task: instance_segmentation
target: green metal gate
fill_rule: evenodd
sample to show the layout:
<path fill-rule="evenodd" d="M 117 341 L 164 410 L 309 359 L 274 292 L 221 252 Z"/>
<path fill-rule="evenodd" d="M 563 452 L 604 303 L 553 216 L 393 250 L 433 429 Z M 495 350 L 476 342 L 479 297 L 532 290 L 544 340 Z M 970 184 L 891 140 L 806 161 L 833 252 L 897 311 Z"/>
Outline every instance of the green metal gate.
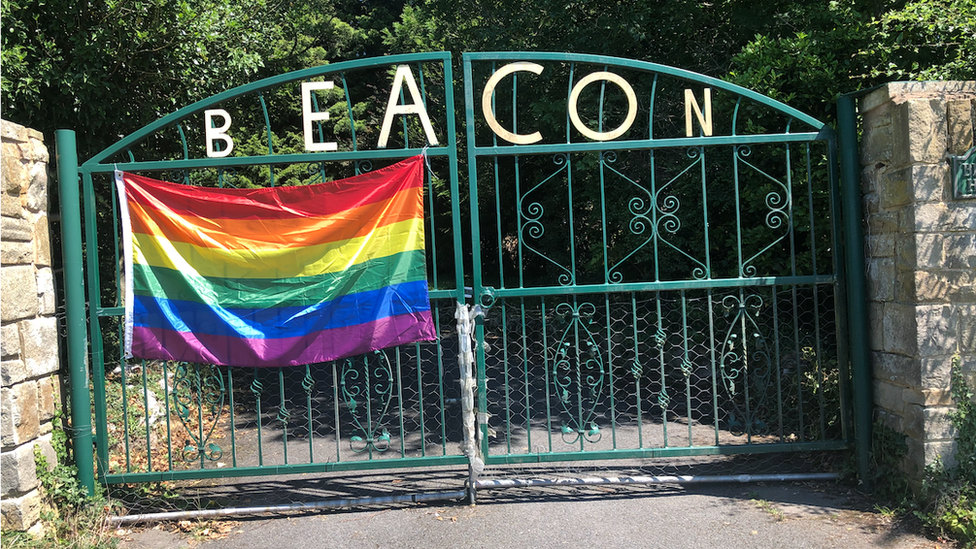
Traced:
<path fill-rule="evenodd" d="M 476 53 L 464 55 L 468 169 L 471 196 L 474 297 L 487 310 L 477 331 L 480 446 L 486 464 L 502 464 L 841 449 L 847 447 L 846 358 L 833 134 L 824 124 L 773 100 L 722 81 L 651 63 L 578 54 Z M 482 111 L 490 111 L 495 127 L 477 123 Z"/>
<path fill-rule="evenodd" d="M 833 130 L 785 105 L 722 81 L 657 64 L 588 55 L 539 53 L 477 53 L 463 55 L 468 188 L 460 188 L 452 60 L 449 53 L 427 53 L 345 62 L 281 75 L 225 92 L 161 118 L 78 166 L 71 132 L 58 132 L 70 352 L 73 371 L 73 417 L 76 428 L 75 448 L 95 442 L 95 463 L 76 451 L 82 476 L 90 469 L 105 483 L 467 464 L 474 482 L 483 465 L 831 450 L 849 447 L 849 379 Z M 122 360 L 120 233 L 112 174 L 117 169 L 197 186 L 305 184 L 347 177 L 424 152 L 428 158 L 425 200 L 430 297 L 440 339 L 331 363 L 276 369 Z M 304 128 L 312 143 L 335 143 L 334 150 L 310 152 L 282 129 L 296 127 L 305 82 L 323 82 L 308 97 L 314 115 Z M 203 154 L 213 128 L 237 140 L 235 156 Z M 72 204 L 73 183 L 81 176 L 82 204 Z M 383 107 L 400 110 L 391 129 L 382 114 Z M 368 84 L 386 78 L 400 94 Z M 85 355 L 91 360 L 92 383 L 85 381 Z M 421 104 L 432 124 L 415 117 Z"/>

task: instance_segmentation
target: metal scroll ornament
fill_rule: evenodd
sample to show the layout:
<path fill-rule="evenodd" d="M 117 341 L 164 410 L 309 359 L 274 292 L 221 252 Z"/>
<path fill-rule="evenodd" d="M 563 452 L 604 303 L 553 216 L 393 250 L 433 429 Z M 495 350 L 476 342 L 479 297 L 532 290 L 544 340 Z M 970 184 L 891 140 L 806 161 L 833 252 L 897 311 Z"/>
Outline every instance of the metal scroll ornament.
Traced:
<path fill-rule="evenodd" d="M 210 441 L 223 411 L 226 391 L 222 373 L 218 366 L 189 363 L 178 363 L 175 373 L 172 395 L 174 411 L 186 430 L 188 438 L 181 452 L 183 460 L 188 462 L 205 459 L 215 461 L 221 458 L 223 454 L 222 448 L 214 442 Z"/>
<path fill-rule="evenodd" d="M 588 327 L 592 322 L 591 318 L 595 312 L 595 307 L 589 303 L 583 303 L 576 306 L 561 302 L 555 309 L 555 313 L 566 319 L 567 324 L 554 350 L 555 361 L 552 367 L 553 388 L 560 407 L 566 419 L 561 426 L 562 439 L 568 444 L 573 444 L 583 439 L 593 444 L 603 437 L 595 420 L 596 410 L 603 397 L 606 369 L 601 355 L 600 348 Z"/>
<path fill-rule="evenodd" d="M 357 453 L 372 451 L 383 452 L 390 448 L 391 435 L 384 423 L 390 407 L 394 385 L 394 379 L 390 360 L 384 351 L 375 351 L 359 356 L 345 359 L 342 364 L 340 379 L 341 394 L 351 418 L 354 434 L 350 440 L 350 448 Z"/>
<path fill-rule="evenodd" d="M 754 317 L 758 317 L 764 301 L 757 294 L 744 297 L 727 296 L 721 301 L 727 315 L 734 315 L 722 344 L 720 362 L 720 373 L 723 386 L 727 392 L 733 409 L 728 412 L 728 429 L 734 434 L 756 434 L 765 431 L 768 426 L 762 419 L 769 390 L 772 371 L 769 348 Z"/>

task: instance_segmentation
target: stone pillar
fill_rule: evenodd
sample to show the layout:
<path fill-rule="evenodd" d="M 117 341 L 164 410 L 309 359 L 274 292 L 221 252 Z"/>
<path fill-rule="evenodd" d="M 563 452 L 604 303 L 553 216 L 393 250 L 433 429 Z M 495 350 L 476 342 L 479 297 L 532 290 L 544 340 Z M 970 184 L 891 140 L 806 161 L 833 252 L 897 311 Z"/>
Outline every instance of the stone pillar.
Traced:
<path fill-rule="evenodd" d="M 50 464 L 56 464 L 51 442 L 55 407 L 60 399 L 58 339 L 55 292 L 48 224 L 48 152 L 40 133 L 3 120 L 0 124 L 0 184 L 2 191 L 2 231 L 0 235 L 0 314 L 2 318 L 2 388 L 0 392 L 2 407 L 2 449 L 0 455 L 0 511 L 3 529 L 28 530 L 39 525 L 40 498 L 33 449 L 37 444 L 46 455 Z"/>
<path fill-rule="evenodd" d="M 954 466 L 954 431 L 946 415 L 951 408 L 949 371 L 953 355 L 958 355 L 969 379 L 976 382 L 976 199 L 953 199 L 947 154 L 961 155 L 973 147 L 976 112 L 976 82 L 893 82 L 863 97 L 859 105 L 863 121 L 861 156 L 864 203 L 869 311 L 876 414 L 882 423 L 906 435 L 909 449 L 905 470 L 918 479 L 926 466 L 940 459 L 948 466 Z"/>

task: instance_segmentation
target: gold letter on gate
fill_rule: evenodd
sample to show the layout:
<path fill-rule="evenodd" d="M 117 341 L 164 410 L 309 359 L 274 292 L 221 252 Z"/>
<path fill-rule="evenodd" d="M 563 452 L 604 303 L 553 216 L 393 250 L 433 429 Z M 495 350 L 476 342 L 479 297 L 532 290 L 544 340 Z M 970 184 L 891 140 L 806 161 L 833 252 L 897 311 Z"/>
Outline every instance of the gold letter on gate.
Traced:
<path fill-rule="evenodd" d="M 704 88 L 704 115 L 691 89 L 684 89 L 686 126 L 686 137 L 693 137 L 692 120 L 692 112 L 693 110 L 705 136 L 712 136 L 713 131 L 712 126 L 711 97 L 710 92 L 710 88 Z"/>

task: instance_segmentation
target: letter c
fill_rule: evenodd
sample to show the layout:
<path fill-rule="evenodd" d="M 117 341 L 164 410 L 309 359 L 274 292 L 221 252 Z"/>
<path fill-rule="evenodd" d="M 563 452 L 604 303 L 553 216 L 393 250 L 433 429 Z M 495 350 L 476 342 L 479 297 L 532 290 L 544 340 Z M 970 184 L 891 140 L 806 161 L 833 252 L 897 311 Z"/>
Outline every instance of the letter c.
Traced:
<path fill-rule="evenodd" d="M 494 133 L 503 139 L 515 144 L 531 144 L 542 140 L 542 134 L 537 131 L 531 134 L 517 134 L 506 130 L 500 125 L 494 115 L 491 102 L 495 88 L 504 77 L 515 72 L 524 71 L 539 75 L 545 69 L 540 65 L 529 62 L 514 62 L 499 68 L 489 79 L 482 94 L 482 107 L 486 121 Z"/>

